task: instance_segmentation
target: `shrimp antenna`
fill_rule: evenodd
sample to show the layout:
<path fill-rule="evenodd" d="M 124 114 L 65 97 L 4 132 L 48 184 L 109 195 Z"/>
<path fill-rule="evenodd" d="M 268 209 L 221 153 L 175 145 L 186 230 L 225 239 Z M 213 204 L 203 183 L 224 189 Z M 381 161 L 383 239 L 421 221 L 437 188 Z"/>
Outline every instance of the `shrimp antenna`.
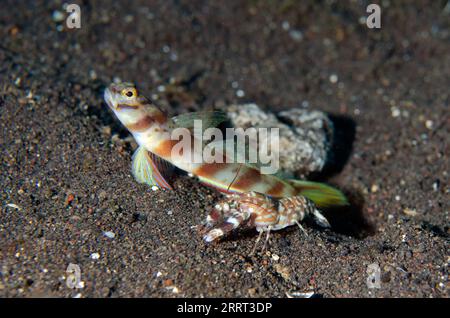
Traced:
<path fill-rule="evenodd" d="M 227 189 L 227 191 L 229 191 L 233 183 L 234 183 L 238 176 L 242 167 L 243 163 L 241 163 L 237 172 L 232 181 L 229 185 Z"/>

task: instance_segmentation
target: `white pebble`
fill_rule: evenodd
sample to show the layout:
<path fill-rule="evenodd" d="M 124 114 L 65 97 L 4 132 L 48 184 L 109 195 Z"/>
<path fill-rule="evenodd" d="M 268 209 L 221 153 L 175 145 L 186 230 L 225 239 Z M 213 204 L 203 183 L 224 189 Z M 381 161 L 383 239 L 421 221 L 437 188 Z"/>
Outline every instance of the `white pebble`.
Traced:
<path fill-rule="evenodd" d="M 432 186 L 434 191 L 438 191 L 439 186 L 438 182 L 434 182 Z"/>
<path fill-rule="evenodd" d="M 280 257 L 276 254 L 274 254 L 273 253 L 272 258 L 274 261 L 278 261 Z"/>
<path fill-rule="evenodd" d="M 400 201 L 401 197 L 397 195 L 396 197 L 395 195 L 395 200 L 398 201 Z"/>
<path fill-rule="evenodd" d="M 179 288 L 175 286 L 172 288 L 172 292 L 177 294 L 178 292 L 179 294 Z"/>
<path fill-rule="evenodd" d="M 289 293 L 290 292 L 286 292 L 286 296 L 289 298 L 310 298 L 316 294 L 312 291 L 306 292 L 301 292 L 296 291 Z"/>
<path fill-rule="evenodd" d="M 96 74 L 95 70 L 90 70 L 89 73 L 89 77 L 93 80 L 97 79 L 97 72 Z"/>
<path fill-rule="evenodd" d="M 6 204 L 7 207 L 10 207 L 18 210 L 22 210 L 21 209 L 18 205 L 11 203 Z"/>
<path fill-rule="evenodd" d="M 289 31 L 289 34 L 291 38 L 295 41 L 299 42 L 303 40 L 303 33 L 301 31 L 297 30 L 293 30 Z"/>
<path fill-rule="evenodd" d="M 90 256 L 90 258 L 96 260 L 100 258 L 100 254 L 98 253 L 92 253 Z"/>
<path fill-rule="evenodd" d="M 236 91 L 236 96 L 239 97 L 243 97 L 245 96 L 245 92 L 242 90 L 240 89 Z"/>
<path fill-rule="evenodd" d="M 134 18 L 134 16 L 132 15 L 126 15 L 124 18 L 125 22 L 128 23 L 129 23 L 133 22 Z"/>
<path fill-rule="evenodd" d="M 399 111 L 398 107 L 393 106 L 392 108 L 391 106 L 391 113 L 392 117 L 394 117 L 395 118 L 400 116 L 400 109 Z"/>
<path fill-rule="evenodd" d="M 111 238 L 111 239 L 115 237 L 115 234 L 113 232 L 109 231 L 103 233 L 106 237 Z"/>
<path fill-rule="evenodd" d="M 178 54 L 174 52 L 171 52 L 170 56 L 170 60 L 176 62 L 174 61 L 178 61 Z"/>
<path fill-rule="evenodd" d="M 330 74 L 329 81 L 334 84 L 338 82 L 338 76 L 336 74 L 332 74 L 331 76 Z"/>
<path fill-rule="evenodd" d="M 156 186 L 153 186 L 151 187 L 152 191 L 156 191 L 160 189 Z"/>
<path fill-rule="evenodd" d="M 52 18 L 54 22 L 59 22 L 63 21 L 65 17 L 64 14 L 60 11 L 58 10 L 54 10 L 52 14 Z"/>
<path fill-rule="evenodd" d="M 431 130 L 433 127 L 433 121 L 431 120 L 426 120 L 425 124 L 426 128 Z"/>

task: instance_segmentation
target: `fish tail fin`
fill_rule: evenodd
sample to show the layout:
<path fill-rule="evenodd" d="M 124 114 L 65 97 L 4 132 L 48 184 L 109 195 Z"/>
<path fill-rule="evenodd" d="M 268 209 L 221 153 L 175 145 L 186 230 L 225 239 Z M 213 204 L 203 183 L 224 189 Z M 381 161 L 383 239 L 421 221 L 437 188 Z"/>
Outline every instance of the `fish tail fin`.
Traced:
<path fill-rule="evenodd" d="M 309 199 L 314 202 L 316 206 L 320 208 L 324 208 L 334 206 L 343 206 L 349 204 L 347 199 L 343 193 L 339 190 L 331 186 L 327 185 L 323 183 L 291 179 L 292 180 L 287 180 L 298 192 L 298 194 L 303 196 Z"/>

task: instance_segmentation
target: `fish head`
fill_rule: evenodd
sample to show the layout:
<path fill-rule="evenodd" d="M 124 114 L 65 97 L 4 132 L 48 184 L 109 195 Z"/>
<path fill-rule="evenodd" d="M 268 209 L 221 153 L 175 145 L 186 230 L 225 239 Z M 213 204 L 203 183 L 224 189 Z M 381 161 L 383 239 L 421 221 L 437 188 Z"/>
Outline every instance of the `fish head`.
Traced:
<path fill-rule="evenodd" d="M 129 130 L 133 130 L 133 126 L 135 129 L 137 123 L 141 123 L 138 130 L 146 128 L 155 123 L 160 124 L 164 123 L 166 119 L 165 114 L 150 100 L 140 94 L 134 84 L 126 82 L 120 83 L 112 83 L 105 89 L 104 96 L 105 102 L 118 118 Z"/>
<path fill-rule="evenodd" d="M 104 98 L 109 107 L 114 111 L 122 109 L 139 109 L 144 101 L 142 96 L 140 96 L 134 84 L 125 82 L 121 83 L 113 83 L 109 85 L 106 89 L 104 93 Z"/>

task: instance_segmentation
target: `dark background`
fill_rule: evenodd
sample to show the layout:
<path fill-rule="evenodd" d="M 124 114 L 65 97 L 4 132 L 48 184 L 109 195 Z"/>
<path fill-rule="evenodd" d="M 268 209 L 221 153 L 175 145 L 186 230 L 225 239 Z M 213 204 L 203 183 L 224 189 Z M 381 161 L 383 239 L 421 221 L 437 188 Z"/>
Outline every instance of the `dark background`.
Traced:
<path fill-rule="evenodd" d="M 0 296 L 122 297 L 127 296 L 190 296 L 285 297 L 287 292 L 312 290 L 325 297 L 413 297 L 448 297 L 449 169 L 450 5 L 445 1 L 374 1 L 382 7 L 382 29 L 368 29 L 363 21 L 369 1 L 253 1 L 77 1 L 81 8 L 81 29 L 68 30 L 55 11 L 65 14 L 61 1 L 0 1 L 0 117 L 1 133 Z M 254 232 L 240 233 L 211 246 L 205 246 L 194 226 L 200 223 L 219 194 L 184 175 L 173 180 L 175 192 L 153 192 L 147 186 L 135 183 L 129 172 L 133 143 L 104 105 L 101 92 L 115 77 L 136 83 L 145 95 L 152 96 L 171 113 L 222 107 L 230 103 L 254 102 L 269 111 L 300 107 L 327 111 L 333 116 L 341 143 L 334 149 L 337 163 L 319 178 L 343 188 L 353 202 L 350 208 L 326 212 L 333 229 L 324 231 L 307 223 L 307 238 L 294 227 L 272 234 L 268 250 L 248 257 L 257 237 Z M 70 263 L 79 264 L 84 288 L 72 290 L 66 286 L 66 268 Z M 367 265 L 377 262 L 381 269 L 381 289 L 367 289 Z M 103 234 L 108 231 L 115 233 L 112 239 Z M 241 88 L 243 98 L 235 93 Z"/>

